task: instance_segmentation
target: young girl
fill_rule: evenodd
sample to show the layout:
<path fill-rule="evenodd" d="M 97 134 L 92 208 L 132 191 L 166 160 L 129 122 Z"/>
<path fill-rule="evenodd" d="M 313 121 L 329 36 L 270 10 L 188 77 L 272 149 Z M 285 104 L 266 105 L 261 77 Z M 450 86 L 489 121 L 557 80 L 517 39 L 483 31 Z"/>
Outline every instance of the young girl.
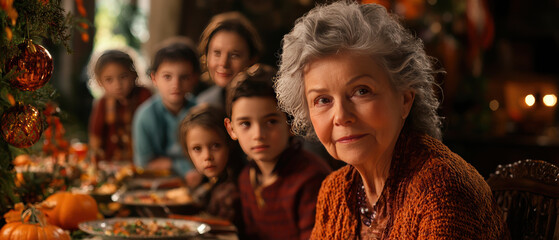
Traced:
<path fill-rule="evenodd" d="M 236 74 L 257 62 L 263 48 L 260 38 L 256 30 L 247 18 L 237 12 L 230 12 L 214 16 L 203 32 L 200 39 L 199 50 L 202 54 L 202 64 L 206 69 L 215 85 L 200 93 L 197 98 L 198 103 L 207 103 L 222 108 L 225 106 L 225 87 Z"/>
<path fill-rule="evenodd" d="M 236 183 L 238 175 L 242 167 L 241 151 L 238 145 L 229 138 L 223 122 L 225 118 L 225 114 L 221 109 L 205 104 L 193 108 L 181 123 L 179 131 L 181 144 L 185 151 L 190 157 L 196 169 L 208 179 L 208 182 L 199 188 L 206 188 L 205 194 L 200 199 L 202 203 L 209 203 L 205 206 L 205 210 L 211 215 L 231 221 L 240 229 L 238 224 L 242 222 L 242 217 L 240 212 L 236 212 L 240 207 L 239 195 Z"/>
<path fill-rule="evenodd" d="M 151 92 L 146 88 L 137 86 L 138 75 L 135 69 L 134 63 L 131 57 L 125 52 L 118 50 L 107 50 L 92 64 L 91 73 L 92 77 L 104 91 L 104 95 L 99 100 L 95 102 L 90 116 L 89 127 L 89 144 L 95 160 L 112 161 L 126 161 L 131 163 L 133 158 L 131 130 L 132 117 L 138 106 L 151 96 Z"/>

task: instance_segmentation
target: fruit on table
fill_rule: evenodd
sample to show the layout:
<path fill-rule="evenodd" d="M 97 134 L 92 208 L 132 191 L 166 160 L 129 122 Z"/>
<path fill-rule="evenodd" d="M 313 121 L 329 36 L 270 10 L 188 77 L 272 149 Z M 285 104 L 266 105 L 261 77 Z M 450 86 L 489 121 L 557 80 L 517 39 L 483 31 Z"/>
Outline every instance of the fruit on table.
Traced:
<path fill-rule="evenodd" d="M 96 220 L 100 214 L 98 210 L 97 203 L 94 198 L 89 195 L 85 194 L 66 192 L 57 192 L 46 199 L 41 205 L 41 210 L 45 215 L 49 224 L 55 225 L 67 230 L 78 229 L 78 224 L 85 221 Z"/>
<path fill-rule="evenodd" d="M 45 223 L 44 215 L 38 210 L 34 208 L 30 208 L 24 211 L 24 207 L 22 203 L 18 203 L 14 208 L 4 215 L 7 224 L 0 229 L 0 239 L 5 240 L 59 240 L 57 239 L 65 240 L 69 240 L 71 239 L 68 233 L 56 226 Z"/>
<path fill-rule="evenodd" d="M 0 231 L 0 239 L 5 240 L 58 240 L 56 239 L 65 240 L 69 240 L 71 239 L 68 233 L 67 233 L 60 228 L 56 226 L 47 224 L 42 227 L 39 223 L 33 223 L 13 222 L 5 225 Z"/>

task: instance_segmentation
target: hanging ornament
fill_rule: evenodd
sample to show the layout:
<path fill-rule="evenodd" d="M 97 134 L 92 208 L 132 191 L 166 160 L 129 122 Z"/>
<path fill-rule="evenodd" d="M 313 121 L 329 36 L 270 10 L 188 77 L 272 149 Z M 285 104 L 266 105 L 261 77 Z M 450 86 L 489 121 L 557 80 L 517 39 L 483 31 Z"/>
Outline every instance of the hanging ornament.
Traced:
<path fill-rule="evenodd" d="M 53 70 L 53 61 L 49 52 L 42 46 L 37 44 L 33 44 L 31 40 L 29 40 L 17 46 L 20 50 L 20 55 L 16 56 L 8 61 L 6 67 L 8 73 L 12 68 L 19 72 L 16 76 L 10 80 L 12 86 L 25 91 L 34 91 L 46 84 L 51 78 Z"/>
<path fill-rule="evenodd" d="M 38 141 L 41 136 L 42 130 L 42 119 L 39 111 L 34 107 L 30 105 L 23 105 L 19 103 L 14 106 L 7 109 L 2 115 L 0 127 L 0 132 L 5 141 L 14 146 L 20 148 L 26 148 L 31 146 Z"/>

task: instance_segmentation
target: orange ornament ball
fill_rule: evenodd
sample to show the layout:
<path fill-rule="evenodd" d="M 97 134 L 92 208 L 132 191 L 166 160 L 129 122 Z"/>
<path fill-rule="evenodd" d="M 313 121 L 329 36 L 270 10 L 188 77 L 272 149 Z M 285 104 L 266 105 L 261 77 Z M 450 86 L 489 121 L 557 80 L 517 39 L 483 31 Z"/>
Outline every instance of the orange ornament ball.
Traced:
<path fill-rule="evenodd" d="M 85 194 L 66 192 L 58 192 L 48 197 L 45 201 L 43 201 L 41 210 L 46 217 L 49 224 L 55 225 L 67 230 L 71 230 L 78 229 L 78 224 L 86 221 L 97 220 L 99 213 L 97 203 L 94 198 L 89 195 Z"/>
<path fill-rule="evenodd" d="M 26 148 L 31 146 L 37 142 L 40 138 L 43 130 L 43 123 L 40 112 L 34 107 L 30 105 L 25 105 L 17 104 L 9 108 L 3 113 L 0 122 L 0 132 L 5 141 L 13 146 L 20 148 Z"/>
<path fill-rule="evenodd" d="M 45 85 L 51 78 L 54 67 L 52 58 L 49 52 L 42 46 L 32 43 L 30 40 L 18 45 L 20 51 L 19 55 L 7 61 L 6 68 L 8 72 L 14 69 L 17 75 L 9 81 L 12 86 L 25 91 L 34 91 Z"/>

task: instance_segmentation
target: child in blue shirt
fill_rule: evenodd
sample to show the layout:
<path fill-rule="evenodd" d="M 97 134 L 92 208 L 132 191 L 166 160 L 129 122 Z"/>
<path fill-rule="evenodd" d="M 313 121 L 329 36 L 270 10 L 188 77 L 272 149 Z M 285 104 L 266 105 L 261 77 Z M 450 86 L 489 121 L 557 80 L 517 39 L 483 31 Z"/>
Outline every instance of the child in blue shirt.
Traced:
<path fill-rule="evenodd" d="M 198 184 L 202 177 L 194 168 L 183 151 L 178 140 L 178 126 L 180 122 L 186 115 L 190 108 L 195 105 L 194 101 L 187 97 L 187 93 L 191 92 L 199 80 L 200 72 L 200 65 L 197 54 L 193 47 L 181 42 L 175 42 L 160 49 L 155 55 L 150 73 L 153 84 L 157 89 L 159 93 L 141 105 L 134 116 L 133 123 L 134 153 L 134 163 L 141 168 L 158 171 L 169 170 L 185 178 L 190 186 Z"/>

